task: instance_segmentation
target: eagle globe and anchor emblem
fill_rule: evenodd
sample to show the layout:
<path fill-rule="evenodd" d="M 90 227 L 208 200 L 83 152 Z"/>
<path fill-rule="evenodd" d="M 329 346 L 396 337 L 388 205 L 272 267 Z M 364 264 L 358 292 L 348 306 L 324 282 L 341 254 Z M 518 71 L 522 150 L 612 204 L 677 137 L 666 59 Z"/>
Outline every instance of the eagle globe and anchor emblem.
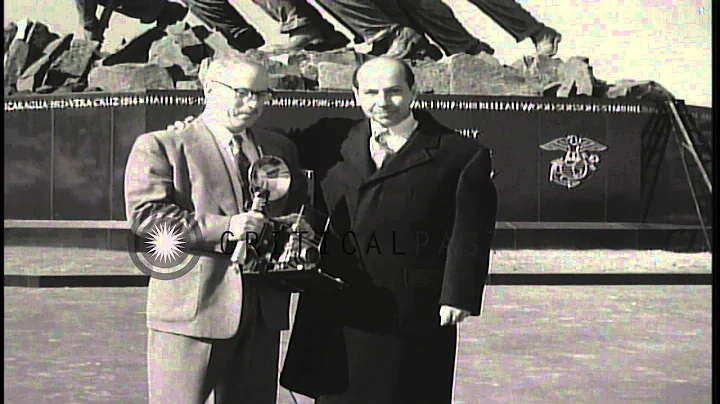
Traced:
<path fill-rule="evenodd" d="M 589 180 L 598 168 L 600 160 L 599 154 L 593 152 L 607 151 L 608 147 L 592 139 L 575 135 L 567 135 L 567 136 L 555 139 L 540 146 L 541 149 L 549 151 L 565 151 L 564 157 L 558 158 L 551 161 L 549 180 L 568 189 L 572 189 Z"/>

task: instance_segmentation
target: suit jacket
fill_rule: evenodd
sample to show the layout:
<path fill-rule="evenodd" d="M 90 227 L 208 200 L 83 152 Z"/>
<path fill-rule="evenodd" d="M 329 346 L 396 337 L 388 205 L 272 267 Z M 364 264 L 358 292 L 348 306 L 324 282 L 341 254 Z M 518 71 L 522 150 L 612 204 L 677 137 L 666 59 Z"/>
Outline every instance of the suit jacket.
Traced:
<path fill-rule="evenodd" d="M 440 124 L 427 112 L 419 111 L 414 114 L 420 124 L 403 147 L 380 170 L 375 170 L 368 147 L 370 129 L 369 120 L 327 119 L 294 136 L 305 168 L 315 170 L 321 194 L 315 197 L 330 215 L 333 234 L 326 239 L 323 269 L 345 279 L 352 285 L 350 290 L 332 295 L 301 294 L 298 310 L 283 373 L 283 385 L 311 394 L 323 389 L 312 385 L 315 381 L 332 379 L 343 373 L 342 362 L 330 358 L 344 356 L 341 333 L 323 323 L 355 328 L 382 335 L 390 334 L 417 340 L 432 340 L 439 335 L 439 307 L 443 304 L 468 310 L 474 315 L 480 315 L 482 294 L 487 276 L 497 208 L 497 193 L 490 176 L 491 160 L 488 148 Z M 305 352 L 326 352 L 328 358 L 322 359 L 305 357 Z M 323 150 L 317 150 L 317 144 L 324 144 Z"/>
<path fill-rule="evenodd" d="M 194 219 L 203 235 L 194 243 L 186 246 L 186 251 L 199 256 L 198 264 L 186 275 L 174 280 L 160 280 L 151 278 L 148 289 L 147 312 L 148 327 L 162 331 L 204 338 L 230 338 L 236 333 L 240 321 L 243 284 L 242 277 L 229 269 L 230 255 L 222 253 L 223 233 L 228 230 L 231 216 L 241 212 L 244 201 L 241 178 L 232 159 L 219 149 L 213 135 L 201 120 L 195 120 L 183 129 L 147 133 L 137 138 L 128 159 L 125 178 L 125 197 L 127 218 L 131 220 L 143 220 L 153 214 Z M 292 179 L 290 192 L 282 199 L 268 204 L 267 209 L 270 216 L 297 211 L 305 199 L 307 183 L 299 165 L 297 151 L 292 142 L 282 135 L 258 129 L 253 129 L 254 138 L 265 155 L 273 155 L 283 158 L 291 169 Z M 289 294 L 275 290 L 259 282 L 251 282 L 260 291 L 262 316 L 270 329 L 288 329 Z"/>

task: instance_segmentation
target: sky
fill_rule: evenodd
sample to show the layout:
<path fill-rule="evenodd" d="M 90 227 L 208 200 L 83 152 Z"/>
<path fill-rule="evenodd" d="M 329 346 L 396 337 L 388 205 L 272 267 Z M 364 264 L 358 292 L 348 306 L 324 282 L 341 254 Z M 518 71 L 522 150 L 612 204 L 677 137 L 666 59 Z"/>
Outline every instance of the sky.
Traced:
<path fill-rule="evenodd" d="M 711 107 L 711 63 L 711 0 L 518 0 L 521 4 L 539 20 L 561 32 L 563 36 L 558 57 L 565 59 L 574 56 L 588 56 L 595 76 L 610 83 L 623 79 L 654 80 L 691 105 Z M 494 56 L 507 66 L 535 50 L 530 39 L 518 43 L 467 0 L 442 0 L 452 8 L 460 22 L 474 35 L 494 47 L 496 51 Z M 5 0 L 5 24 L 27 18 L 44 22 L 53 32 L 82 34 L 73 0 Z M 279 33 L 278 25 L 249 0 L 230 0 L 232 4 L 262 33 L 268 43 L 278 43 L 287 39 Z M 111 19 L 105 49 L 112 50 L 118 46 L 123 36 L 130 38 L 152 27 L 115 13 Z M 190 16 L 187 21 L 198 25 L 198 20 Z M 346 32 L 343 27 L 338 26 L 338 30 Z"/>

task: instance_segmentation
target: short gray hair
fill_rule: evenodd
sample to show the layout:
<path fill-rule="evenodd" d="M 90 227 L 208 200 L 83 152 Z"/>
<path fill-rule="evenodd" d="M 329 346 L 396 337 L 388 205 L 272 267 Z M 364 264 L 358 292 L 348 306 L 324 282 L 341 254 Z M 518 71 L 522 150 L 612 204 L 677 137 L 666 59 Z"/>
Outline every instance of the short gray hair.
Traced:
<path fill-rule="evenodd" d="M 199 68 L 198 77 L 204 89 L 207 86 L 207 81 L 217 77 L 218 72 L 225 71 L 237 65 L 250 65 L 258 67 L 264 70 L 264 66 L 258 61 L 240 54 L 225 53 L 215 57 L 211 57 L 203 59 Z"/>

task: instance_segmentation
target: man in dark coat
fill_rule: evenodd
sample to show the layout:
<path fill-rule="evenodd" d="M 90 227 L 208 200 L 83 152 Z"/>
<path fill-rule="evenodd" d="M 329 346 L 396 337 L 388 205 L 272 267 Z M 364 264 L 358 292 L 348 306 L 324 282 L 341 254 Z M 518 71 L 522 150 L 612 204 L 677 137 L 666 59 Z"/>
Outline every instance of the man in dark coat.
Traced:
<path fill-rule="evenodd" d="M 294 136 L 305 169 L 314 169 L 321 186 L 316 205 L 330 215 L 332 231 L 326 238 L 323 269 L 345 279 L 351 286 L 346 290 L 330 293 L 302 292 L 280 382 L 284 387 L 316 399 L 317 404 L 451 403 L 458 323 L 469 315 L 480 315 L 483 290 L 487 276 L 497 208 L 497 194 L 491 178 L 490 149 L 440 124 L 424 111 L 411 112 L 410 105 L 414 98 L 414 79 L 410 67 L 398 60 L 378 57 L 360 66 L 353 80 L 354 93 L 368 120 L 325 119 Z"/>

